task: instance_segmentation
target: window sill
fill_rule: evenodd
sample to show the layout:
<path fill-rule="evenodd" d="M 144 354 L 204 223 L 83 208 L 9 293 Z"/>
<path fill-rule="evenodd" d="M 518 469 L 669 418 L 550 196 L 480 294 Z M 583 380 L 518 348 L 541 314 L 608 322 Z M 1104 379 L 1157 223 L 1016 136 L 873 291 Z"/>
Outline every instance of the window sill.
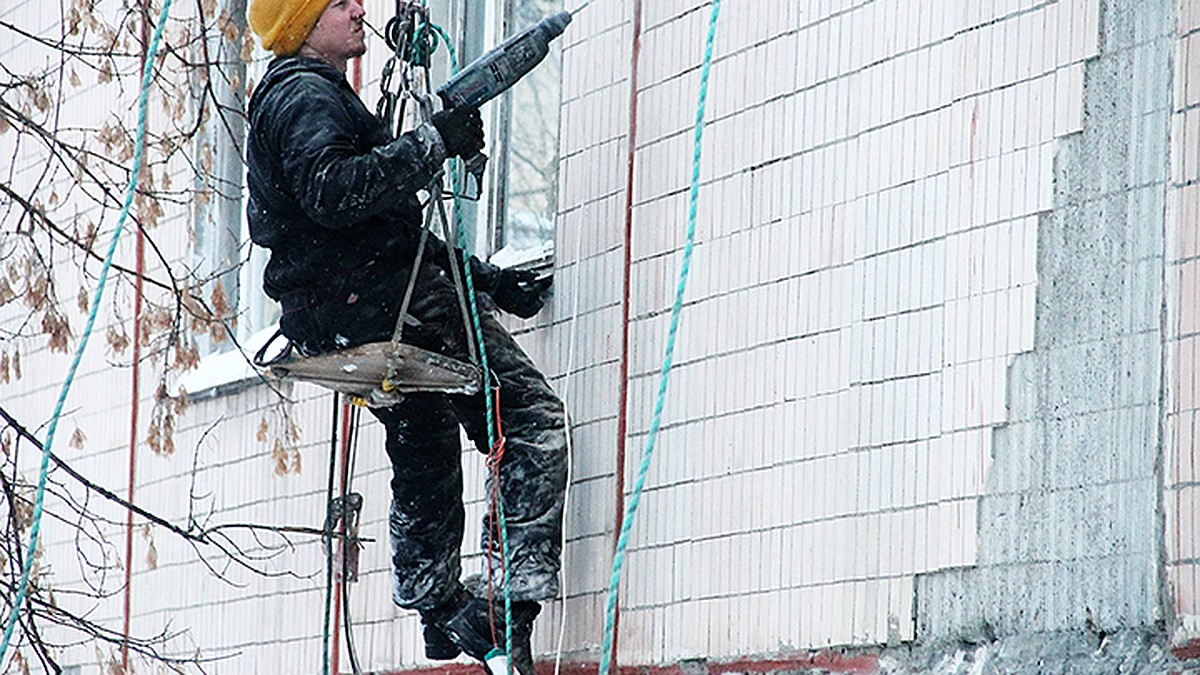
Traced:
<path fill-rule="evenodd" d="M 536 271 L 540 274 L 552 271 L 554 265 L 555 247 L 555 242 L 550 240 L 535 248 L 518 248 L 507 246 L 497 251 L 487 261 L 502 268 L 518 268 Z"/>
<path fill-rule="evenodd" d="M 204 356 L 197 367 L 178 378 L 178 393 L 185 393 L 191 399 L 209 398 L 234 393 L 261 381 L 262 374 L 252 364 L 253 355 L 277 332 L 278 326 L 274 324 L 251 335 L 241 342 L 241 350 L 236 346 L 229 350 Z"/>

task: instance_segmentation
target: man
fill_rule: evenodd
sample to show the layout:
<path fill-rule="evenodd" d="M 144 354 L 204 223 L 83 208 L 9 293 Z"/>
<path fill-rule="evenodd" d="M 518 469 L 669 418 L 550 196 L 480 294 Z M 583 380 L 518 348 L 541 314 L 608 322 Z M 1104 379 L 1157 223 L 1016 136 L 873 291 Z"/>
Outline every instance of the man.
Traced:
<path fill-rule="evenodd" d="M 312 354 L 390 338 L 419 244 L 422 215 L 416 192 L 431 182 L 448 156 L 470 157 L 484 146 L 479 111 L 441 111 L 427 122 L 393 140 L 344 79 L 347 61 L 366 52 L 361 0 L 251 0 L 249 25 L 276 56 L 250 101 L 250 131 L 247 149 L 250 229 L 253 241 L 271 251 L 263 282 L 266 293 L 282 304 L 281 330 L 303 353 Z M 387 429 L 386 448 L 393 467 L 390 521 L 395 603 L 421 613 L 428 658 L 453 659 L 462 650 L 481 661 L 494 646 L 504 647 L 504 591 L 500 546 L 489 518 L 484 521 L 485 548 L 491 569 L 480 587 L 468 592 L 460 581 L 459 549 L 463 532 L 462 475 L 456 422 L 461 424 L 480 451 L 488 451 L 484 398 L 414 393 L 393 407 L 371 410 Z M 472 259 L 471 267 L 483 312 L 481 318 L 492 381 L 498 383 L 499 412 L 507 442 L 499 471 L 500 494 L 507 521 L 514 668 L 523 675 L 534 673 L 528 638 L 541 601 L 557 596 L 566 453 L 563 407 L 544 378 L 492 314 L 492 305 L 526 318 L 540 310 L 545 283 L 534 281 L 529 273 L 503 269 Z M 404 342 L 467 361 L 468 342 L 448 265 L 460 264 L 457 253 L 432 237 L 425 251 L 405 323 Z"/>

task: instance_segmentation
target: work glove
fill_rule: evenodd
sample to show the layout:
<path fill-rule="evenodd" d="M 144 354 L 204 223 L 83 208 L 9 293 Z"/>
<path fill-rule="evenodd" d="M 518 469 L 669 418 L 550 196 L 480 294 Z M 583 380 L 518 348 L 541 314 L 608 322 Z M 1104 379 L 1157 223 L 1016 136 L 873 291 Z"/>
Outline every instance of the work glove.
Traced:
<path fill-rule="evenodd" d="M 442 139 L 448 157 L 470 158 L 479 153 L 484 147 L 484 136 L 482 120 L 478 109 L 453 108 L 434 113 L 429 122 L 435 127 Z"/>
<path fill-rule="evenodd" d="M 539 312 L 544 304 L 544 292 L 552 285 L 553 277 L 537 278 L 537 273 L 530 270 L 509 268 L 500 270 L 498 282 L 492 296 L 498 308 L 506 312 L 525 319 L 531 318 Z"/>

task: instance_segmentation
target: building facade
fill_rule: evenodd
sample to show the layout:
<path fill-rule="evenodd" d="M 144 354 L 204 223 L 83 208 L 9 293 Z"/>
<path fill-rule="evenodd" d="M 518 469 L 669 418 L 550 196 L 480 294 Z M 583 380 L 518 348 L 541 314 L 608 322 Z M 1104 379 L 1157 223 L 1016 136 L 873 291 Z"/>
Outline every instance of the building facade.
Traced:
<path fill-rule="evenodd" d="M 1160 673 L 1200 657 L 1200 462 L 1196 449 L 1200 268 L 1200 5 L 1189 0 L 833 0 L 809 3 L 723 0 L 716 22 L 703 134 L 694 250 L 661 423 L 620 582 L 616 663 L 704 672 L 962 672 L 983 665 L 1034 673 L 1129 667 Z M 700 76 L 713 5 L 693 0 L 593 0 L 577 11 L 540 80 L 485 111 L 495 155 L 484 199 L 465 211 L 475 250 L 554 269 L 555 294 L 539 317 L 509 325 L 564 398 L 571 422 L 572 458 L 561 600 L 547 606 L 534 637 L 545 668 L 590 669 L 600 660 L 614 547 L 652 424 L 685 238 Z M 344 442 L 354 416 L 319 387 L 258 379 L 230 340 L 256 345 L 276 318 L 254 289 L 261 254 L 248 250 L 231 214 L 239 211 L 237 111 L 263 60 L 249 55 L 241 4 L 175 9 L 174 22 L 205 16 L 225 84 L 189 80 L 167 55 L 148 124 L 162 134 L 196 115 L 171 110 L 210 85 L 232 114 L 193 119 L 206 133 L 150 170 L 160 190 L 168 175 L 200 198 L 164 199 L 146 252 L 132 231 L 118 246 L 117 263 L 150 279 L 180 279 L 238 321 L 188 326 L 194 350 L 147 341 L 141 354 L 114 346 L 172 303 L 169 292 L 118 270 L 98 314 L 95 340 L 75 378 L 53 450 L 85 476 L 190 532 L 226 524 L 323 527 L 331 470 L 364 496 L 358 581 L 347 588 L 353 650 L 365 672 L 445 671 L 423 659 L 418 618 L 391 605 L 386 520 L 389 475 L 379 426 L 363 417 L 355 442 Z M 47 520 L 42 526 L 41 577 L 65 603 L 115 631 L 146 637 L 168 632 L 162 653 L 205 660 L 206 671 L 280 673 L 352 670 L 344 626 L 323 654 L 326 549 L 319 536 L 230 528 L 224 552 L 93 496 L 95 538 L 80 539 L 78 523 Z M 12 297 L 0 293 L 0 350 L 21 364 L 0 387 L 3 408 L 42 438 L 70 361 L 27 298 L 34 282 L 10 269 L 39 248 L 76 347 L 87 312 L 71 296 L 95 288 L 95 264 L 47 227 L 90 217 L 105 242 L 116 210 L 77 205 L 90 179 L 55 169 L 5 93 L 4 156 L 11 157 L 4 226 Z M 429 2 L 466 60 L 502 35 L 570 2 Z M 62 135 L 107 125 L 98 110 L 132 130 L 136 89 L 90 74 L 56 89 Z M 19 0 L 0 10 L 6 69 L 44 68 L 68 21 L 41 3 Z M 59 664 L 89 674 L 121 661 L 118 647 L 62 630 Z M 463 444 L 469 525 L 484 515 L 484 459 Z M 387 49 L 377 38 L 350 76 L 373 106 Z M 36 482 L 39 456 L 9 428 L 9 456 L 26 482 Z M 468 529 L 465 567 L 479 567 L 478 532 Z M 370 0 L 367 19 L 381 28 L 393 7 Z M 37 203 L 48 222 L 22 215 L 18 197 Z M 130 163 L 116 147 L 108 172 Z M 38 667 L 19 629 L 21 657 Z"/>

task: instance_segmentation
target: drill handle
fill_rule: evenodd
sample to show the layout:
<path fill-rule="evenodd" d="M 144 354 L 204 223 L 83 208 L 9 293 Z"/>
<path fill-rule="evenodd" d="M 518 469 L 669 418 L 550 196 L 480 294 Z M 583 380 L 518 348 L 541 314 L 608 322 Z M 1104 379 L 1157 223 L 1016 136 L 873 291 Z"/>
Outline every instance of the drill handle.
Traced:
<path fill-rule="evenodd" d="M 478 199 L 482 192 L 483 177 L 489 157 L 485 153 L 479 152 L 469 158 L 464 158 L 464 173 L 471 179 L 465 187 L 463 197 L 469 199 Z"/>

